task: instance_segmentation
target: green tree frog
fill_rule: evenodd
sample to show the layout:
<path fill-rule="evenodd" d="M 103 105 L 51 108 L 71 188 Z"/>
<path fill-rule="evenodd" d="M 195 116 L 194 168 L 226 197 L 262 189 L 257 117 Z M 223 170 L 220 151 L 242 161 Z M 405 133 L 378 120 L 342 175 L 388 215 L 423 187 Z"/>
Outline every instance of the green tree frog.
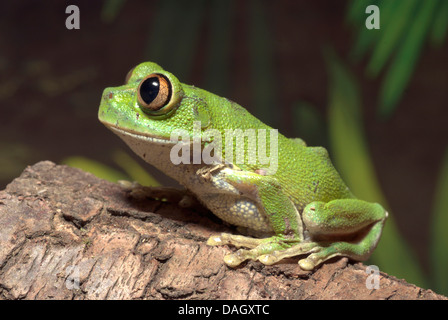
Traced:
<path fill-rule="evenodd" d="M 238 104 L 191 85 L 183 84 L 173 75 L 152 62 L 145 62 L 132 69 L 128 74 L 124 85 L 104 90 L 99 110 L 99 120 L 120 137 L 137 154 L 147 162 L 177 181 L 201 203 L 222 220 L 245 230 L 245 235 L 224 233 L 210 237 L 207 243 L 211 245 L 232 245 L 240 249 L 224 257 L 224 262 L 231 267 L 239 266 L 244 260 L 257 260 L 268 266 L 288 257 L 302 256 L 298 262 L 302 269 L 311 270 L 323 262 L 335 256 L 345 256 L 360 262 L 368 258 L 377 245 L 388 214 L 380 204 L 367 202 L 356 198 L 343 181 L 331 162 L 326 149 L 319 147 L 309 147 L 303 140 L 287 138 L 263 123 Z"/>

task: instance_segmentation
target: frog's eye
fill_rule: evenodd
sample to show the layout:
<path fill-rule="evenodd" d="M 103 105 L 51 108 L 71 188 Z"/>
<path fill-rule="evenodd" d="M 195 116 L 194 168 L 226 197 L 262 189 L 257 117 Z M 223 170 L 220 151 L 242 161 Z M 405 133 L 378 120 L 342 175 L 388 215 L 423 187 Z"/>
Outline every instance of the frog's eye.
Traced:
<path fill-rule="evenodd" d="M 170 102 L 172 91 L 171 85 L 168 79 L 163 75 L 154 73 L 149 75 L 142 80 L 139 85 L 137 94 L 138 98 L 138 102 L 141 108 L 146 111 L 150 114 L 159 110 L 165 106 Z"/>

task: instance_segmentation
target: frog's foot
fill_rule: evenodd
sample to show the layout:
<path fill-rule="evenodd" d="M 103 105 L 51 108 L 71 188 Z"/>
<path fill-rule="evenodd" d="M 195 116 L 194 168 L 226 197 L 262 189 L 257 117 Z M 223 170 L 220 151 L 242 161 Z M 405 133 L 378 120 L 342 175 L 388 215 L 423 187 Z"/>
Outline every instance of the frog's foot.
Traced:
<path fill-rule="evenodd" d="M 299 260 L 299 265 L 302 269 L 307 271 L 312 270 L 317 266 L 323 262 L 335 256 L 342 254 L 330 246 L 326 247 L 324 243 L 308 242 L 302 242 L 291 247 L 283 250 L 277 250 L 259 257 L 258 258 L 259 261 L 266 265 L 271 265 L 281 260 L 286 258 L 293 257 L 301 255 L 309 254 L 309 256 L 303 259 Z"/>
<path fill-rule="evenodd" d="M 229 244 L 239 248 L 242 247 L 250 248 L 250 250 L 244 249 L 240 249 L 233 253 L 229 254 L 224 257 L 224 262 L 230 267 L 236 267 L 246 260 L 259 260 L 263 263 L 268 265 L 277 262 L 269 258 L 272 253 L 279 252 L 292 245 L 279 238 L 274 236 L 272 237 L 261 239 L 237 235 L 233 235 L 225 233 L 220 234 L 222 235 L 210 237 L 207 243 L 209 245 L 224 245 Z"/>
<path fill-rule="evenodd" d="M 226 167 L 226 165 L 221 163 L 211 166 L 207 166 L 197 170 L 196 174 L 202 179 L 205 181 L 211 181 L 212 177 L 213 179 L 213 174 L 220 171 L 222 169 Z"/>
<path fill-rule="evenodd" d="M 272 265 L 286 258 L 309 254 L 306 258 L 299 260 L 298 263 L 301 269 L 308 271 L 312 270 L 325 261 L 334 257 L 342 255 L 349 256 L 351 255 L 342 248 L 350 245 L 347 243 L 333 243 L 327 246 L 325 243 L 307 242 L 299 243 L 287 248 L 288 244 L 277 242 L 262 242 L 254 248 L 249 250 L 245 249 L 240 249 L 233 253 L 229 254 L 224 257 L 224 262 L 230 267 L 236 267 L 246 260 L 257 260 L 266 265 Z M 253 239 L 256 240 L 265 240 L 263 239 Z M 254 243 L 249 243 L 247 244 L 251 245 Z"/>
<path fill-rule="evenodd" d="M 175 203 L 184 208 L 189 208 L 199 206 L 199 204 L 196 198 L 186 190 L 182 190 L 174 188 L 168 187 L 155 187 L 143 186 L 136 182 L 132 182 L 120 180 L 118 181 L 119 185 L 123 187 L 129 194 L 129 196 L 137 200 L 143 200 L 148 198 L 156 200 L 163 201 L 171 203 Z"/>
<path fill-rule="evenodd" d="M 127 191 L 131 191 L 133 189 L 141 186 L 138 182 L 134 181 L 133 182 L 126 180 L 118 180 L 118 185 L 123 188 L 123 189 Z"/>
<path fill-rule="evenodd" d="M 129 197 L 130 197 L 137 200 L 143 200 L 147 198 L 151 198 L 155 199 L 154 194 L 152 194 L 151 189 L 150 187 L 143 186 L 138 183 L 139 182 L 133 181 L 133 182 L 125 180 L 119 180 L 118 183 L 127 193 Z"/>
<path fill-rule="evenodd" d="M 367 234 L 367 236 L 359 241 L 354 240 L 353 242 L 343 241 L 330 242 L 326 241 L 322 242 L 304 242 L 293 245 L 288 248 L 271 252 L 257 258 L 263 263 L 269 265 L 279 261 L 285 258 L 308 254 L 309 254 L 306 258 L 299 260 L 299 266 L 304 270 L 312 270 L 322 263 L 336 256 L 344 256 L 357 261 L 361 261 L 366 260 L 374 249 L 376 244 L 376 239 L 378 239 L 382 229 L 383 223 L 376 223 Z"/>
<path fill-rule="evenodd" d="M 204 167 L 199 169 L 196 173 L 203 181 L 208 182 L 212 180 L 214 176 L 215 175 L 219 174 L 223 169 L 227 169 L 235 171 L 242 171 L 240 168 L 233 164 L 228 162 L 224 162 L 226 163 L 217 163 L 213 165 Z"/>
<path fill-rule="evenodd" d="M 244 261 L 249 259 L 254 260 L 258 260 L 266 265 L 271 265 L 283 259 L 303 255 L 309 255 L 298 262 L 299 266 L 304 270 L 312 270 L 322 263 L 336 256 L 345 256 L 358 261 L 362 261 L 369 257 L 374 247 L 372 247 L 370 237 L 367 237 L 358 242 L 348 242 L 344 241 L 330 242 L 326 241 L 320 242 L 315 242 L 309 241 L 301 242 L 293 241 L 289 242 L 274 236 L 269 238 L 260 239 L 223 233 L 219 236 L 211 236 L 207 243 L 209 245 L 221 245 L 230 244 L 239 247 L 245 247 L 251 250 L 240 249 L 233 253 L 225 256 L 224 260 L 227 265 L 231 267 L 236 267 Z M 378 224 L 373 226 L 369 233 L 371 236 L 376 237 L 381 231 L 382 224 Z"/>

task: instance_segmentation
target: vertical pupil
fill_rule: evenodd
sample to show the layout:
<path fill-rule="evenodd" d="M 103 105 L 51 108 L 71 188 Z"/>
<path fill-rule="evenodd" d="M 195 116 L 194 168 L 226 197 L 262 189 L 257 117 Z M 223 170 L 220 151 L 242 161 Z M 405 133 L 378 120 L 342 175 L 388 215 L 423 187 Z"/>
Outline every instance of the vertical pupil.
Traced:
<path fill-rule="evenodd" d="M 157 96 L 159 92 L 159 88 L 160 84 L 159 83 L 159 79 L 156 77 L 152 77 L 147 79 L 142 83 L 142 84 L 140 88 L 140 95 L 142 99 L 146 104 L 150 104 Z"/>

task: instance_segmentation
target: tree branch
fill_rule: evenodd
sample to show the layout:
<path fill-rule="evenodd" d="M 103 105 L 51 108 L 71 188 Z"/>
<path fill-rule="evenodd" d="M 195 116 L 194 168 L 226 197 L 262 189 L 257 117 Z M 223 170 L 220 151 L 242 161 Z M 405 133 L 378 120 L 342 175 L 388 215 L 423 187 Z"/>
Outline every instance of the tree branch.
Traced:
<path fill-rule="evenodd" d="M 230 269 L 223 262 L 223 255 L 235 249 L 226 247 L 210 247 L 205 244 L 209 236 L 216 233 L 230 230 L 209 212 L 184 209 L 170 203 L 148 200 L 140 201 L 129 199 L 118 185 L 104 181 L 80 170 L 46 161 L 29 167 L 0 193 L 0 299 L 264 299 L 447 299 L 429 290 L 422 289 L 383 273 L 379 274 L 379 289 L 367 289 L 366 282 L 368 276 L 365 264 L 348 262 L 347 258 L 335 259 L 312 272 L 302 271 L 294 259 L 272 266 L 264 266 L 258 262 L 249 262 L 236 269 Z"/>

